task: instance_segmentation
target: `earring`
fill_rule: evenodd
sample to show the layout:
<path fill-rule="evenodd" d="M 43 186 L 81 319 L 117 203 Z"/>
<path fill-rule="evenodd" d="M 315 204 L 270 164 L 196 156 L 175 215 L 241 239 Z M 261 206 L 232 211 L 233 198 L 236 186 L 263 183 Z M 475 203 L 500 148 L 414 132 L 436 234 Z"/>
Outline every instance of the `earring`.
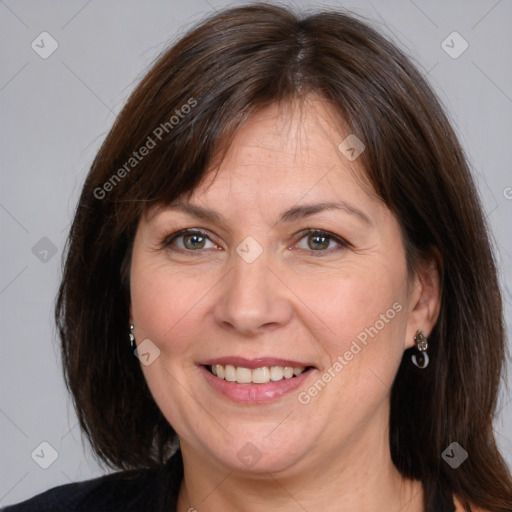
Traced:
<path fill-rule="evenodd" d="M 130 331 L 128 335 L 130 342 L 131 349 L 134 350 L 136 347 L 135 337 L 132 332 L 134 328 L 134 326 L 132 323 L 130 326 Z"/>
<path fill-rule="evenodd" d="M 424 336 L 421 330 L 418 330 L 414 338 L 418 352 L 418 353 L 411 356 L 412 361 L 418 368 L 423 369 L 427 367 L 429 363 L 429 357 L 427 353 L 428 343 L 428 338 Z"/>

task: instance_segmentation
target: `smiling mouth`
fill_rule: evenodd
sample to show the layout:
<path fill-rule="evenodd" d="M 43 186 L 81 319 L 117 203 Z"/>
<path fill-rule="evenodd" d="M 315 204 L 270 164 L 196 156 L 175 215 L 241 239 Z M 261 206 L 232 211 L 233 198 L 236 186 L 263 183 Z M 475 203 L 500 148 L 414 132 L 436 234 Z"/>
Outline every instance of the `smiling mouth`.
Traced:
<path fill-rule="evenodd" d="M 230 382 L 235 382 L 241 384 L 266 384 L 272 382 L 278 382 L 284 380 L 293 379 L 304 373 L 309 371 L 314 367 L 310 366 L 303 367 L 281 366 L 264 366 L 256 368 L 248 368 L 240 366 L 215 364 L 205 366 L 208 371 L 218 378 Z"/>

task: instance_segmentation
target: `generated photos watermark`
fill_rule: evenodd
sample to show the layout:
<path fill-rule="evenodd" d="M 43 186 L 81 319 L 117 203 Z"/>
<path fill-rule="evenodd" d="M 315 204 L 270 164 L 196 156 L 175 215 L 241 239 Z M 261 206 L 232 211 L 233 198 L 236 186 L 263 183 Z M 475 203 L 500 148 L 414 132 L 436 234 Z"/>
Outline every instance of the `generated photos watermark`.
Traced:
<path fill-rule="evenodd" d="M 298 400 L 301 404 L 306 405 L 324 389 L 354 358 L 354 356 L 361 352 L 363 348 L 367 346 L 369 337 L 372 339 L 377 336 L 382 329 L 402 311 L 403 307 L 399 302 L 395 302 L 385 313 L 381 314 L 372 326 L 366 328 L 357 335 L 357 339 L 353 340 L 348 350 L 343 355 L 339 355 L 331 366 L 306 390 L 299 393 Z"/>
<path fill-rule="evenodd" d="M 198 103 L 196 99 L 192 97 L 180 108 L 175 110 L 175 115 L 170 116 L 169 120 L 162 123 L 157 127 L 153 131 L 147 138 L 144 144 L 138 148 L 116 172 L 101 186 L 95 188 L 93 194 L 96 199 L 101 200 L 105 198 L 117 185 L 124 178 L 154 149 L 164 136 L 172 131 L 175 126 L 179 124 L 180 120 L 190 113 Z"/>
<path fill-rule="evenodd" d="M 452 442 L 442 453 L 442 457 L 445 462 L 454 469 L 456 469 L 468 458 L 468 454 L 466 450 L 462 446 L 456 442 Z"/>

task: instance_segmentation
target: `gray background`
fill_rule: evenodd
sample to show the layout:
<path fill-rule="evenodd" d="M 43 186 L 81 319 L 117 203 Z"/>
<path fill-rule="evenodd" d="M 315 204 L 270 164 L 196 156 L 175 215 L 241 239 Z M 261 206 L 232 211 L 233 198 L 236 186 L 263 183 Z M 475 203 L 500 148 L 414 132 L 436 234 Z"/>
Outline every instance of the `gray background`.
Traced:
<path fill-rule="evenodd" d="M 0 220 L 2 245 L 0 270 L 1 346 L 0 369 L 2 393 L 0 403 L 0 506 L 16 502 L 53 486 L 96 476 L 102 473 L 81 436 L 61 374 L 52 310 L 60 272 L 60 260 L 67 231 L 87 168 L 126 99 L 155 57 L 193 23 L 215 9 L 244 3 L 211 0 L 163 1 L 71 1 L 65 2 L 0 0 L 0 104 L 2 124 L 0 155 L 1 161 Z M 451 1 L 394 0 L 369 2 L 364 0 L 336 2 L 291 2 L 295 5 L 345 7 L 365 15 L 407 51 L 427 75 L 446 106 L 474 168 L 487 216 L 495 236 L 509 332 L 511 325 L 512 234 L 510 228 L 512 213 L 511 135 L 512 131 L 512 4 L 511 0 Z M 494 432 L 507 461 L 512 465 L 512 395 L 503 388 Z M 458 58 L 448 55 L 441 43 L 456 30 L 470 46 Z M 42 46 L 39 36 L 45 30 L 59 43 L 56 51 L 45 60 L 31 48 L 32 41 Z M 59 455 L 47 470 L 39 466 L 51 462 L 52 451 L 39 443 L 48 442 Z M 462 41 L 448 39 L 452 54 L 462 49 Z M 51 48 L 49 39 L 45 39 L 44 52 Z"/>

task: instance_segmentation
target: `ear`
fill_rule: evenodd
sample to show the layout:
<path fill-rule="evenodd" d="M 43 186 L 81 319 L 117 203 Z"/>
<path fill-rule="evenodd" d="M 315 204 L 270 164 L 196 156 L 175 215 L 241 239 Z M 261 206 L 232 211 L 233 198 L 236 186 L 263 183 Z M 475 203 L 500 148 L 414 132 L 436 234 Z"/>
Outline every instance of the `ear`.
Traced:
<path fill-rule="evenodd" d="M 405 344 L 405 349 L 409 348 L 414 346 L 414 337 L 418 330 L 422 330 L 423 334 L 428 338 L 437 321 L 439 315 L 441 303 L 442 279 L 442 258 L 437 248 L 432 248 L 428 257 L 424 258 L 419 264 L 414 275 L 411 279 L 409 291 L 409 305 Z"/>

